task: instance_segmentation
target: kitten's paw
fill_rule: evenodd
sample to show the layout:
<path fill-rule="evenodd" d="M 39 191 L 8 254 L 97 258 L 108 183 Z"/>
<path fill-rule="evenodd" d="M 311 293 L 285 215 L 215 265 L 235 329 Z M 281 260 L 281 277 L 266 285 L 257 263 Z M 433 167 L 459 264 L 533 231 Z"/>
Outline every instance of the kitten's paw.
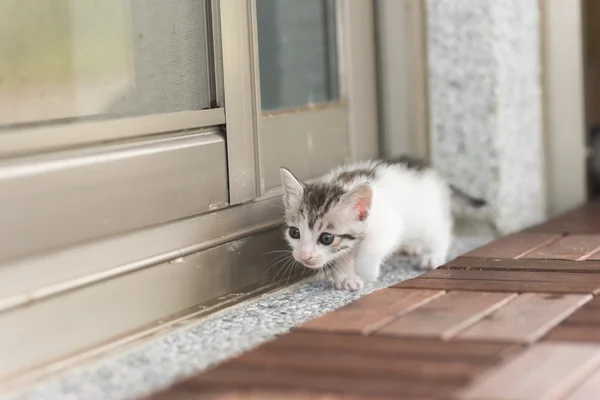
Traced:
<path fill-rule="evenodd" d="M 443 257 L 438 257 L 431 255 L 426 254 L 421 257 L 419 264 L 419 268 L 423 270 L 434 270 L 438 268 L 439 266 L 443 265 L 445 261 Z"/>
<path fill-rule="evenodd" d="M 364 282 L 360 277 L 356 276 L 347 276 L 343 277 L 337 278 L 333 280 L 333 285 L 336 290 L 357 291 L 364 289 Z"/>

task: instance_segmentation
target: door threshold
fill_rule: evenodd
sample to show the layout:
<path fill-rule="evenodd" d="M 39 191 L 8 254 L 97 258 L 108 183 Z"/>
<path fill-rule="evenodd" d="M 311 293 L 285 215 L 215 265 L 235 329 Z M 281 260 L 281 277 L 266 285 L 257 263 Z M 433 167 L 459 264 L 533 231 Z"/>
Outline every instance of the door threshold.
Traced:
<path fill-rule="evenodd" d="M 261 283 L 252 285 L 191 307 L 159 320 L 152 324 L 147 325 L 133 332 L 62 359 L 39 366 L 4 380 L 0 386 L 0 394 L 5 395 L 22 390 L 29 386 L 61 374 L 71 369 L 131 350 L 136 347 L 141 346 L 150 341 L 167 335 L 174 331 L 195 323 L 199 320 L 223 310 L 232 308 L 248 301 L 282 290 L 311 279 L 307 274 L 295 274 L 285 282 Z"/>

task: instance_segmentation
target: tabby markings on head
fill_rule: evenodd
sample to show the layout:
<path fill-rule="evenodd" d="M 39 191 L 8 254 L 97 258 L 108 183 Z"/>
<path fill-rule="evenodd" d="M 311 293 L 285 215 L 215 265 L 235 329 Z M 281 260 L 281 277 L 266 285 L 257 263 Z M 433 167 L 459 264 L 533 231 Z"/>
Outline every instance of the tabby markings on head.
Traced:
<path fill-rule="evenodd" d="M 340 185 L 321 183 L 311 184 L 305 186 L 304 194 L 301 205 L 301 214 L 307 218 L 308 226 L 312 231 L 317 221 L 323 218 L 333 205 L 335 205 L 346 192 Z"/>

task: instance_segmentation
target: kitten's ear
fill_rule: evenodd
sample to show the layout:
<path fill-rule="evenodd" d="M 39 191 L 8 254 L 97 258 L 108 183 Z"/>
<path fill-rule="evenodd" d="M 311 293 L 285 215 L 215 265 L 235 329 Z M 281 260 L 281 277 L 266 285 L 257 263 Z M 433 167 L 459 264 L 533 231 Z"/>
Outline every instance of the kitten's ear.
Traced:
<path fill-rule="evenodd" d="M 371 187 L 369 183 L 364 183 L 355 188 L 351 191 L 345 194 L 343 201 L 351 207 L 353 212 L 355 216 L 358 220 L 363 221 L 368 217 L 371 206 L 373 192 Z"/>
<path fill-rule="evenodd" d="M 284 193 L 283 199 L 285 207 L 293 207 L 298 206 L 300 202 L 304 191 L 304 186 L 290 171 L 285 168 L 281 167 L 280 170 L 280 175 Z"/>

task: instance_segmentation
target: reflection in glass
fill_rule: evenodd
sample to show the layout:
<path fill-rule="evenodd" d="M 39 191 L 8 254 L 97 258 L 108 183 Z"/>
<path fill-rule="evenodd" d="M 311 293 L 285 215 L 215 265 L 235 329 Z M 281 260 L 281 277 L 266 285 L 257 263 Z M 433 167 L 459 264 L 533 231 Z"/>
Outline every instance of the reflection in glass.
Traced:
<path fill-rule="evenodd" d="M 105 118 L 202 109 L 210 104 L 205 4 L 204 0 L 1 0 L 0 4 L 0 125 L 56 120 L 77 120 L 95 116 Z"/>
<path fill-rule="evenodd" d="M 335 10 L 335 0 L 257 0 L 257 11 L 261 100 L 263 110 L 271 110 L 292 108 L 339 99 Z"/>

